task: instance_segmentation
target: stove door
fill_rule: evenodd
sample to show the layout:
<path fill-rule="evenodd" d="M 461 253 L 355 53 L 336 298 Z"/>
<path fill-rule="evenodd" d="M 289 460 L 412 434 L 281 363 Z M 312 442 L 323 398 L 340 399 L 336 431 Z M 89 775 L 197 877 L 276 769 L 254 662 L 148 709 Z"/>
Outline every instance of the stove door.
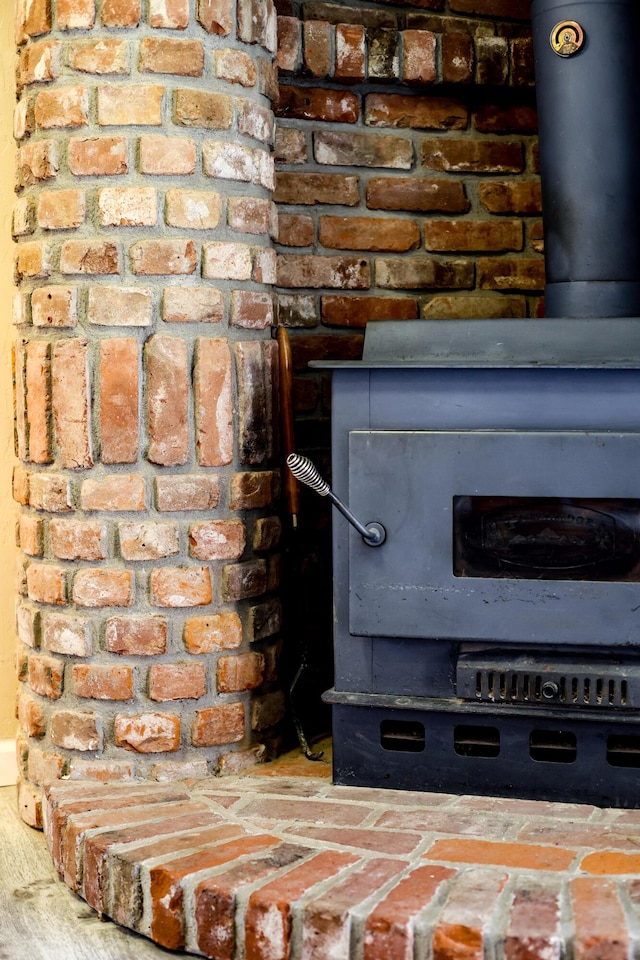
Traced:
<path fill-rule="evenodd" d="M 386 527 L 387 540 L 381 547 L 371 548 L 350 528 L 339 526 L 340 536 L 349 537 L 349 630 L 353 635 L 616 646 L 640 643 L 640 433 L 621 433 L 482 431 L 372 431 L 352 431 L 349 436 L 349 502 L 354 513 L 365 522 L 379 521 Z"/>

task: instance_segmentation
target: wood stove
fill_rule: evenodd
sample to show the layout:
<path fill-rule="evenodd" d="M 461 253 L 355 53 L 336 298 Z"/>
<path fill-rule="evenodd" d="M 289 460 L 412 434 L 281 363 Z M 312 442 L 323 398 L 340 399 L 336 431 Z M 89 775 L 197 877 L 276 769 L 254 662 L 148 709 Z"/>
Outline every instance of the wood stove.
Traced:
<path fill-rule="evenodd" d="M 532 0 L 539 105 L 547 275 L 547 320 L 379 322 L 368 326 L 362 362 L 333 364 L 333 486 L 367 530 L 373 522 L 387 534 L 372 541 L 336 516 L 334 525 L 335 687 L 325 695 L 334 708 L 334 778 L 337 783 L 579 801 L 636 807 L 640 796 L 640 320 L 640 181 L 636 169 L 640 80 L 636 0 Z"/>

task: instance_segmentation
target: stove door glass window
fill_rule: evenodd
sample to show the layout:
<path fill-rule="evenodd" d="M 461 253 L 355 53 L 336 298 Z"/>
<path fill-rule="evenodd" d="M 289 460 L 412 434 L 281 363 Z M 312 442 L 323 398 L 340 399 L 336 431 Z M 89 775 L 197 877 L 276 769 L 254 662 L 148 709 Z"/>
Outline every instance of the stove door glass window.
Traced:
<path fill-rule="evenodd" d="M 453 564 L 455 577 L 634 582 L 640 582 L 640 500 L 624 499 L 587 499 L 467 496 L 453 498 Z"/>

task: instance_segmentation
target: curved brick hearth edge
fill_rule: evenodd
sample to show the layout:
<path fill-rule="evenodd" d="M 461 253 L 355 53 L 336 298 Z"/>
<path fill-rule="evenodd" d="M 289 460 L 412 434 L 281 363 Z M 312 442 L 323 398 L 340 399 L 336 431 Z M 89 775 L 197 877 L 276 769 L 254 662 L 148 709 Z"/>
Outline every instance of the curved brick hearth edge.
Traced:
<path fill-rule="evenodd" d="M 306 776 L 288 776 L 286 765 L 233 779 L 212 779 L 174 784 L 55 782 L 45 791 L 44 826 L 54 863 L 70 888 L 82 896 L 95 910 L 167 947 L 222 960 L 412 960 L 473 960 L 503 954 L 506 960 L 619 960 L 637 955 L 640 925 L 640 811 L 598 810 L 592 806 L 335 787 L 328 778 L 328 765 L 307 764 Z"/>

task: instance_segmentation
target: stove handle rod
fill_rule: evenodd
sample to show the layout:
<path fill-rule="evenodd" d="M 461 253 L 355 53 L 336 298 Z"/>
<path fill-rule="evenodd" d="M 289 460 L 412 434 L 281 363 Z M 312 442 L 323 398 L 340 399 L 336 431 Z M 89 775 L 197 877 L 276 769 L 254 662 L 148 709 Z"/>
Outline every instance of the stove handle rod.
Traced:
<path fill-rule="evenodd" d="M 291 453 L 287 458 L 286 463 L 296 479 L 308 486 L 321 496 L 327 496 L 342 514 L 360 534 L 367 545 L 375 547 L 383 544 L 386 538 L 385 528 L 379 522 L 371 522 L 365 526 L 357 519 L 349 509 L 331 489 L 328 483 L 323 479 L 315 466 L 308 458 L 296 453 Z"/>

